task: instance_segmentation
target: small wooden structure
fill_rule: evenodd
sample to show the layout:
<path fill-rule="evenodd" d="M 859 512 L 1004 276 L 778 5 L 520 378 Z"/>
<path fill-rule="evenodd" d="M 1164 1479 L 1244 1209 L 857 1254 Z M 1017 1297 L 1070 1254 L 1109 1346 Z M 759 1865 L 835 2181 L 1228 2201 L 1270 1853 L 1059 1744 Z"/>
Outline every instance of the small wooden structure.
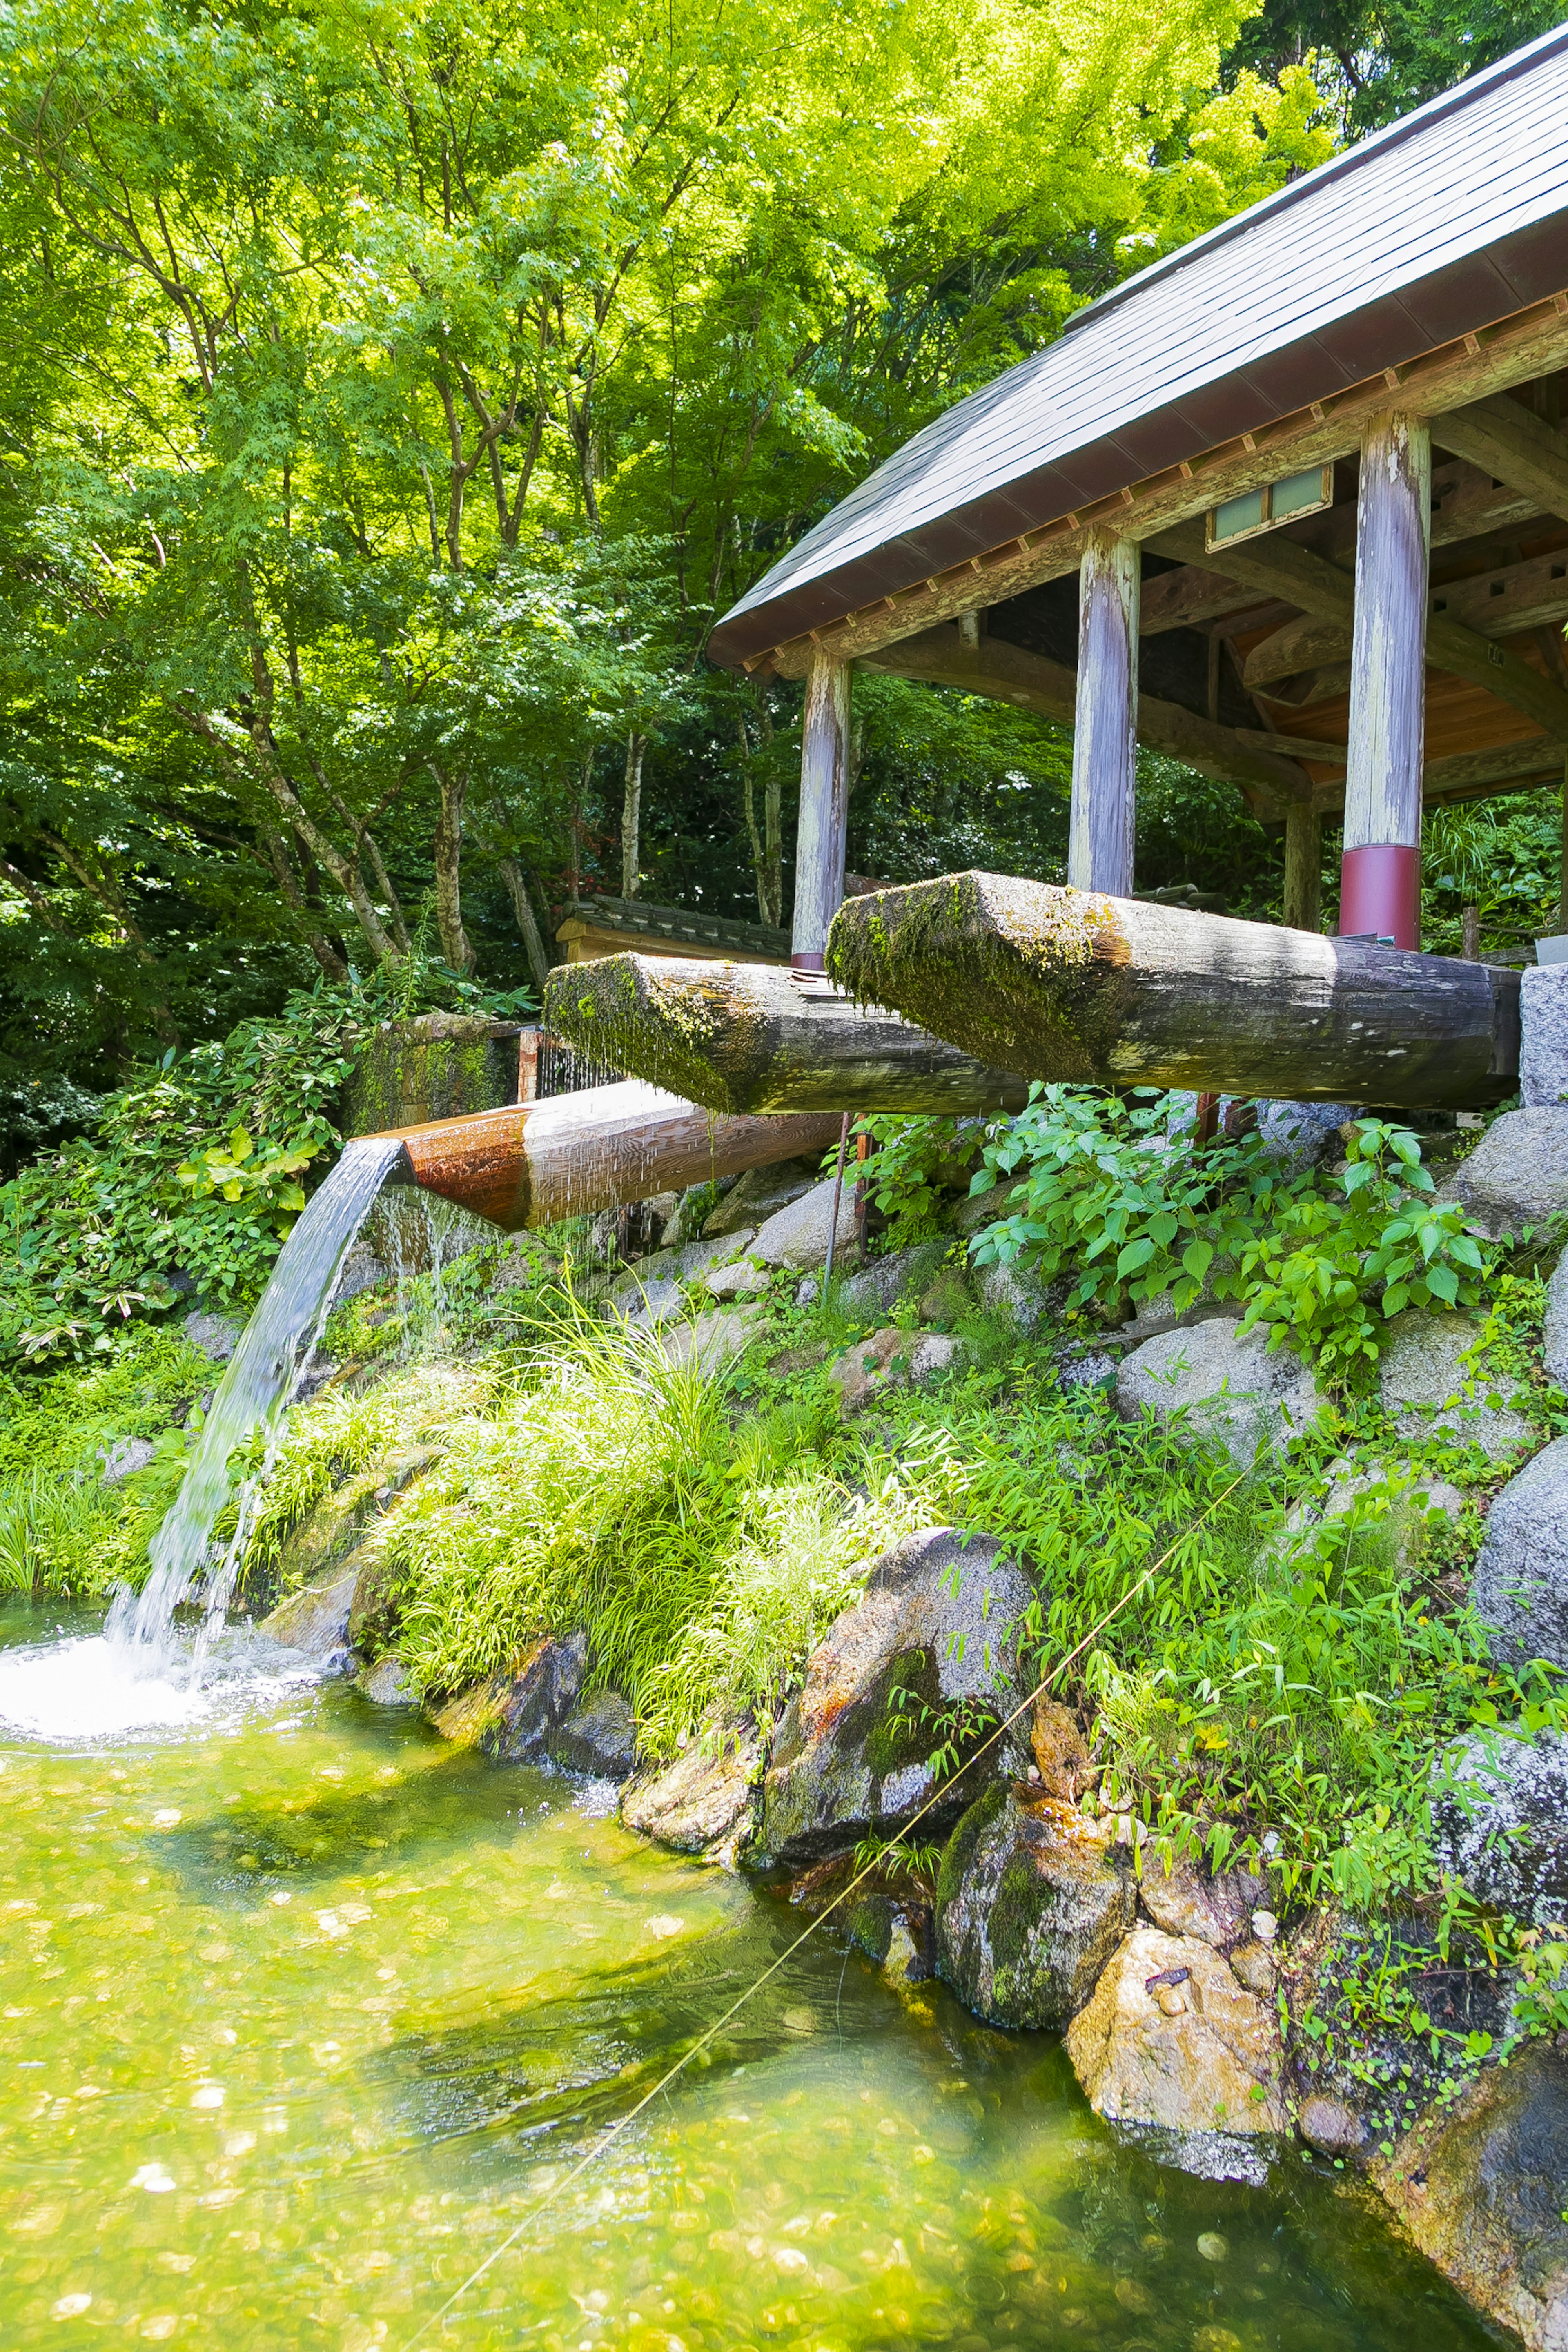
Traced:
<path fill-rule="evenodd" d="M 770 927 L 708 915 L 700 911 L 605 896 L 589 899 L 573 909 L 558 926 L 554 936 L 569 965 L 628 951 L 641 955 L 672 958 L 721 958 L 742 964 L 788 964 L 790 950 L 789 934 Z"/>
<path fill-rule="evenodd" d="M 1341 933 L 1418 947 L 1421 809 L 1563 778 L 1568 734 L 1568 437 L 1559 426 L 1568 350 L 1568 27 L 1554 31 L 1149 268 L 1078 314 L 1059 340 L 930 425 L 804 538 L 718 625 L 709 650 L 723 665 L 806 679 L 792 963 L 817 972 L 842 887 L 852 667 L 942 681 L 1038 710 L 1075 727 L 1068 882 L 1123 898 L 1131 894 L 1135 746 L 1139 740 L 1237 786 L 1258 816 L 1286 827 L 1286 923 L 1317 930 L 1321 823 L 1342 814 Z"/>

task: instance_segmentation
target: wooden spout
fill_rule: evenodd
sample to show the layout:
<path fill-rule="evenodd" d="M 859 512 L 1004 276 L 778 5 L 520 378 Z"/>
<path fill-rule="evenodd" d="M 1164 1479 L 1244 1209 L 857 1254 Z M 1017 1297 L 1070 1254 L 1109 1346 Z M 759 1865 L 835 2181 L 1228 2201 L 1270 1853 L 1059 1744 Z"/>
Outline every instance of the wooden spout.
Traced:
<path fill-rule="evenodd" d="M 531 1229 L 829 1148 L 840 1130 L 837 1116 L 822 1114 L 788 1117 L 717 1117 L 641 1081 L 618 1084 L 387 1132 L 404 1144 L 407 1172 L 418 1186 L 510 1231 Z"/>
<path fill-rule="evenodd" d="M 838 909 L 828 940 L 829 975 L 858 999 L 892 1006 L 992 1065 L 1043 1079 L 1415 1108 L 1474 1108 L 1502 1100 L 1518 1087 L 1521 986 L 1517 973 L 1489 966 L 973 871 L 854 898 Z"/>
<path fill-rule="evenodd" d="M 624 953 L 557 969 L 545 983 L 544 1025 L 576 1046 L 719 1112 L 876 1111 L 957 1115 L 1023 1107 L 1028 1088 L 1010 1069 L 993 1066 L 879 1005 L 859 1005 L 821 977 L 726 961 Z"/>

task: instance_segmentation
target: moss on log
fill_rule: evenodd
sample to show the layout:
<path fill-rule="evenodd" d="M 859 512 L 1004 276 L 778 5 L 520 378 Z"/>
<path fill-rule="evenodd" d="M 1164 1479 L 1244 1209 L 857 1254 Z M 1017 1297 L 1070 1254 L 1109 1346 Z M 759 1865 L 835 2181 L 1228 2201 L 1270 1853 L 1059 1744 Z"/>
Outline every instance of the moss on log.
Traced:
<path fill-rule="evenodd" d="M 1027 1088 L 1007 1069 L 986 1066 L 956 1045 L 915 1026 L 893 1011 L 858 1006 L 820 979 L 796 980 L 782 970 L 722 961 L 647 957 L 627 953 L 557 969 L 545 991 L 544 1024 L 577 1048 L 714 1111 L 729 1114 L 860 1110 L 962 1114 L 1021 1105 Z"/>
<path fill-rule="evenodd" d="M 1519 976 L 1492 967 L 972 871 L 855 898 L 841 907 L 829 934 L 829 975 L 858 1001 L 894 1007 L 989 1064 L 1041 1080 L 1184 1087 L 1265 1097 L 1363 1101 L 1387 1107 L 1466 1108 L 1502 1100 L 1518 1086 Z"/>

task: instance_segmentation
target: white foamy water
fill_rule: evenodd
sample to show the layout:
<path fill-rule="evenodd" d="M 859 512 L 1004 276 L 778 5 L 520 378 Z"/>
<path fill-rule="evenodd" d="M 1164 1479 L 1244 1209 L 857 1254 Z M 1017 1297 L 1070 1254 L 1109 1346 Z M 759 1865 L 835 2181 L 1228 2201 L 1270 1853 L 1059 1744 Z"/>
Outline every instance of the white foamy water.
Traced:
<path fill-rule="evenodd" d="M 216 1662 L 199 1678 L 181 1661 L 166 1675 L 139 1671 L 121 1645 L 99 1634 L 0 1651 L 0 1729 L 47 1742 L 85 1743 L 142 1733 L 175 1732 L 297 1700 L 301 1685 L 316 1679 L 308 1670 L 262 1671 L 242 1655 Z"/>

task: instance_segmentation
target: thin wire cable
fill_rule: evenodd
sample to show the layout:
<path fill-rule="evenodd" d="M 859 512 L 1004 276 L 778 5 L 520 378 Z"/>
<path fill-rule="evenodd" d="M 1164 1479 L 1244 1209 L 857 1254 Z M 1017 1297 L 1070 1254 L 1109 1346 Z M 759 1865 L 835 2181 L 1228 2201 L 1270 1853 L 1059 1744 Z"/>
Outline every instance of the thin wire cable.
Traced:
<path fill-rule="evenodd" d="M 886 1844 L 877 1857 L 855 1875 L 786 1948 L 686 2051 L 630 2110 L 616 2122 L 567 2174 L 556 2181 L 440 2306 L 406 2340 L 403 2352 L 412 2352 L 540 2216 L 594 2166 L 771 1979 L 782 1971 L 812 1937 L 867 1879 L 880 1871 L 889 1854 L 908 1838 L 926 1814 L 949 1800 L 956 1781 L 993 1747 L 1150 1582 L 1187 1537 L 1195 1533 L 1251 1472 L 1243 1470 L 1166 1548 L 1136 1581 L 957 1769 L 951 1780 L 944 1781 Z"/>

